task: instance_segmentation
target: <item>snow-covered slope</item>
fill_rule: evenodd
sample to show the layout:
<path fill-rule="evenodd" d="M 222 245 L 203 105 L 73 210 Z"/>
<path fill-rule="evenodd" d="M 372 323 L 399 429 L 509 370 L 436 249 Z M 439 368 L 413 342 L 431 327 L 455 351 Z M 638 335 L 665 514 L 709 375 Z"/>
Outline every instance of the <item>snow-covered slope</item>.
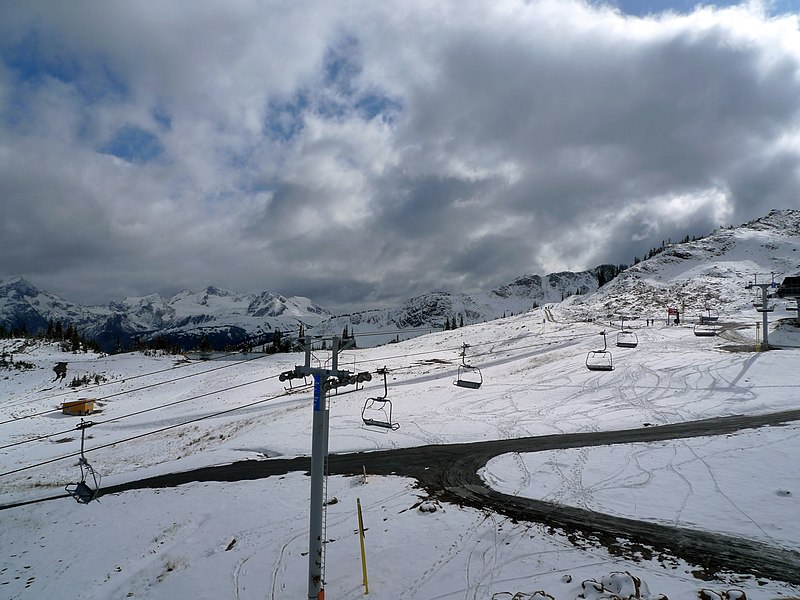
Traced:
<path fill-rule="evenodd" d="M 185 483 L 181 486 L 107 493 L 88 506 L 78 505 L 64 491 L 83 477 L 76 457 L 81 445 L 78 418 L 60 414 L 60 403 L 89 396 L 97 401 L 86 440 L 86 458 L 101 476 L 99 489 L 152 476 L 242 461 L 256 469 L 274 459 L 308 456 L 312 443 L 312 389 L 297 385 L 290 394 L 276 375 L 303 362 L 302 353 L 266 355 L 239 361 L 189 362 L 180 357 L 132 352 L 110 356 L 64 352 L 58 344 L 6 339 L 1 346 L 13 356 L 0 375 L 3 450 L 0 454 L 0 505 L 60 497 L 0 511 L 0 585 L 5 597 L 21 600 L 68 597 L 89 600 L 132 597 L 147 600 L 182 598 L 300 598 L 308 583 L 309 479 L 302 470 L 268 478 Z M 595 346 L 600 325 L 570 320 L 564 304 L 418 338 L 387 347 L 347 350 L 339 359 L 355 371 L 388 368 L 388 395 L 399 430 L 365 426 L 362 419 L 367 399 L 384 394 L 381 378 L 330 396 L 329 449 L 335 454 L 414 446 L 437 455 L 432 445 L 564 434 L 593 434 L 739 415 L 762 415 L 797 408 L 797 349 L 762 353 L 724 351 L 731 339 L 694 337 L 691 327 L 635 324 L 640 346 L 614 349 L 614 371 L 587 371 L 583 358 Z M 326 511 L 326 588 L 327 596 L 352 600 L 364 598 L 355 506 L 363 506 L 371 598 L 418 600 L 454 598 L 541 598 L 610 600 L 613 596 L 590 584 L 627 572 L 643 581 L 621 597 L 651 600 L 700 598 L 770 600 L 800 597 L 800 586 L 748 571 L 715 571 L 693 561 L 681 536 L 673 552 L 658 539 L 626 543 L 620 531 L 599 536 L 497 511 L 448 502 L 407 476 L 382 477 L 365 466 L 362 477 L 329 476 Z M 573 507 L 685 532 L 717 533 L 763 544 L 769 556 L 792 557 L 800 548 L 797 503 L 800 425 L 787 424 L 701 437 L 597 446 L 594 440 L 578 447 L 499 455 L 479 471 L 484 482 L 514 498 L 531 497 L 551 502 L 554 513 Z M 470 390 L 453 385 L 463 342 L 469 344 L 469 361 L 483 370 L 482 388 Z M 67 380 L 53 381 L 53 364 L 69 362 Z M 70 379 L 85 376 L 93 383 L 71 388 Z M 327 365 L 331 354 L 319 350 L 314 358 Z M 720 556 L 736 556 L 738 546 L 727 546 Z M 752 346 L 754 327 L 743 332 Z"/>
<path fill-rule="evenodd" d="M 592 293 L 597 289 L 598 281 L 595 270 L 575 273 L 571 272 L 554 273 L 543 277 L 531 274 L 522 276 L 511 282 L 486 292 L 464 293 L 435 292 L 412 298 L 396 307 L 357 312 L 333 317 L 321 323 L 313 332 L 323 334 L 338 334 L 346 328 L 355 335 L 360 346 L 373 346 L 396 338 L 405 339 L 419 335 L 420 331 L 445 329 L 447 321 L 454 322 L 459 326 L 488 321 L 525 312 L 548 303 L 556 303 L 571 295 Z M 397 330 L 416 330 L 401 333 Z M 367 336 L 360 336 L 360 332 L 367 332 Z"/>
<path fill-rule="evenodd" d="M 678 308 L 685 319 L 693 319 L 710 312 L 722 315 L 750 309 L 755 320 L 758 316 L 752 306 L 757 290 L 745 288 L 752 283 L 781 282 L 784 277 L 800 274 L 800 210 L 772 210 L 768 215 L 734 228 L 723 228 L 700 240 L 669 245 L 660 253 L 627 269 L 592 296 L 577 296 L 565 302 L 576 318 L 615 318 L 623 315 L 666 319 L 668 307 Z M 783 316 L 786 302 L 776 301 L 778 313 Z"/>

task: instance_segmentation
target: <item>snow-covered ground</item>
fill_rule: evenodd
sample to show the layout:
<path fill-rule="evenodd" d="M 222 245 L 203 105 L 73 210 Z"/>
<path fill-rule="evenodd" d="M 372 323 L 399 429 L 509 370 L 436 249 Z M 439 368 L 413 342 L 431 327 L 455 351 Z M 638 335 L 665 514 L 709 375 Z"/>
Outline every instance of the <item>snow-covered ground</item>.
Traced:
<path fill-rule="evenodd" d="M 602 347 L 601 324 L 573 321 L 569 311 L 556 307 L 376 348 L 343 352 L 340 367 L 359 371 L 389 368 L 389 395 L 399 430 L 367 429 L 360 420 L 365 399 L 383 394 L 382 380 L 375 376 L 365 389 L 332 396 L 329 447 L 333 453 L 640 427 L 737 414 L 756 414 L 798 408 L 797 348 L 757 354 L 726 349 L 755 342 L 757 314 L 749 309 L 723 317 L 741 324 L 714 338 L 695 337 L 691 326 L 636 326 L 637 348 L 616 348 L 616 330 L 607 330 L 615 371 L 587 371 L 584 362 L 588 352 Z M 36 369 L 0 371 L 0 505 L 56 495 L 78 480 L 79 420 L 54 410 L 64 401 L 92 396 L 100 409 L 87 432 L 86 457 L 108 486 L 153 475 L 242 460 L 309 455 L 311 443 L 311 390 L 286 395 L 276 375 L 302 362 L 301 355 L 275 355 L 242 361 L 187 362 L 171 356 L 61 354 L 54 349 L 7 340 L 0 343 Z M 300 472 L 284 476 L 236 483 L 195 483 L 168 489 L 140 490 L 105 496 L 85 507 L 67 497 L 0 511 L 0 596 L 11 598 L 304 598 L 307 585 L 309 479 Z M 641 598 L 695 598 L 702 589 L 723 593 L 742 589 L 751 600 L 800 597 L 800 587 L 733 573 L 706 582 L 695 566 L 673 557 L 631 559 L 611 553 L 598 543 L 575 539 L 539 523 L 516 522 L 495 513 L 430 502 L 412 479 L 368 476 L 329 478 L 327 528 L 325 587 L 328 598 L 359 598 L 364 595 L 356 516 L 356 498 L 364 508 L 370 598 L 417 599 L 486 598 L 527 600 L 539 589 L 558 599 L 597 598 L 629 597 L 633 579 L 611 574 L 625 571 L 643 582 Z M 489 462 L 480 474 L 498 490 L 616 515 L 754 539 L 784 549 L 799 551 L 800 475 L 796 468 L 800 427 L 791 424 L 714 437 L 501 456 Z M 480 367 L 484 382 L 478 391 L 452 386 L 463 342 L 469 344 L 467 362 Z M 67 379 L 54 383 L 52 367 L 58 361 L 69 361 Z M 83 375 L 104 380 L 72 390 L 66 384 Z M 781 340 L 791 340 L 793 331 L 782 327 Z M 587 582 L 606 580 L 605 592 Z M 320 350 L 314 354 L 323 363 L 330 354 Z"/>

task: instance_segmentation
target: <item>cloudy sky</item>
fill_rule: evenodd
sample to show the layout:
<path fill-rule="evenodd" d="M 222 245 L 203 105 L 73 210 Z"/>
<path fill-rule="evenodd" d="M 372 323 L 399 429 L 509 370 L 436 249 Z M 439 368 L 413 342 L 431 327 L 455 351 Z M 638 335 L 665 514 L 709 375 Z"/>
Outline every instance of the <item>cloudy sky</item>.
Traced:
<path fill-rule="evenodd" d="M 697 8 L 689 1 L 472 0 L 160 1 L 57 1 L 0 2 L 0 280 L 20 274 L 39 287 L 76 302 L 101 303 L 133 296 L 213 285 L 241 292 L 271 291 L 306 296 L 333 310 L 387 304 L 434 289 L 475 290 L 510 280 L 522 274 L 588 269 L 602 263 L 628 263 L 665 239 L 700 234 L 766 214 L 772 208 L 800 208 L 800 7 L 795 0 L 767 3 L 712 2 Z"/>

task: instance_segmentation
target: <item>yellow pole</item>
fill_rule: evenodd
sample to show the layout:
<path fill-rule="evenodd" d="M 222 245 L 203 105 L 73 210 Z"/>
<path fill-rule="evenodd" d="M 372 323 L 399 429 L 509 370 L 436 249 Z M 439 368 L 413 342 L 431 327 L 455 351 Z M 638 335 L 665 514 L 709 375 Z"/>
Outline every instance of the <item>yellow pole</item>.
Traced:
<path fill-rule="evenodd" d="M 368 580 L 366 563 L 366 559 L 364 537 L 364 531 L 362 513 L 360 498 L 357 498 L 357 508 L 358 516 L 359 534 L 361 554 L 362 561 L 363 583 L 365 590 L 365 594 L 369 594 Z"/>

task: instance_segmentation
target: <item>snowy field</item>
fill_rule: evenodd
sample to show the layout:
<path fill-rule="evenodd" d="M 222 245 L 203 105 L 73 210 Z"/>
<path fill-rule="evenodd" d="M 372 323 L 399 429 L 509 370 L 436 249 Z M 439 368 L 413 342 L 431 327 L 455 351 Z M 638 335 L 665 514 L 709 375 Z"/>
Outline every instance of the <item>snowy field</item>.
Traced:
<path fill-rule="evenodd" d="M 585 369 L 587 352 L 603 347 L 600 324 L 570 321 L 568 313 L 539 311 L 372 349 L 343 352 L 339 368 L 374 373 L 367 387 L 331 397 L 329 446 L 332 453 L 642 427 L 738 414 L 758 414 L 798 408 L 798 348 L 759 353 L 728 350 L 755 341 L 755 311 L 724 316 L 726 323 L 738 322 L 717 337 L 695 337 L 691 325 L 636 327 L 637 348 L 616 348 L 616 331 L 606 326 L 615 369 L 609 373 Z M 240 361 L 189 362 L 172 356 L 62 354 L 52 348 L 4 339 L 5 351 L 36 368 L 0 370 L 0 505 L 55 496 L 80 478 L 78 417 L 66 417 L 57 410 L 63 401 L 92 397 L 100 411 L 88 417 L 86 456 L 106 485 L 245 459 L 308 456 L 311 445 L 311 390 L 287 394 L 276 375 L 303 362 L 301 355 L 276 355 Z M 84 507 L 65 497 L 0 511 L 0 598 L 304 598 L 307 584 L 309 478 L 298 472 L 284 476 L 236 483 L 203 483 L 106 495 Z M 609 598 L 630 596 L 634 579 L 611 574 L 627 572 L 642 582 L 640 598 L 695 598 L 704 588 L 708 598 L 734 598 L 740 589 L 752 600 L 800 597 L 800 587 L 732 572 L 706 582 L 695 566 L 673 557 L 634 558 L 611 555 L 600 543 L 578 542 L 539 523 L 514 522 L 497 514 L 428 501 L 412 479 L 368 476 L 329 478 L 327 528 L 325 586 L 327 598 L 361 598 L 364 594 L 355 507 L 359 497 L 364 511 L 370 598 L 445 599 Z M 798 426 L 789 424 L 721 436 L 499 456 L 480 472 L 485 481 L 502 492 L 654 522 L 748 538 L 788 550 L 800 551 L 800 488 Z M 364 427 L 360 412 L 367 398 L 383 394 L 383 383 L 373 371 L 386 365 L 396 431 Z M 469 343 L 468 362 L 480 368 L 484 383 L 478 391 L 453 386 L 462 343 Z M 52 368 L 58 360 L 69 362 L 66 380 L 54 382 Z M 68 385 L 72 378 L 86 376 L 90 383 L 73 390 Z M 324 364 L 330 354 L 320 350 L 314 354 Z"/>

